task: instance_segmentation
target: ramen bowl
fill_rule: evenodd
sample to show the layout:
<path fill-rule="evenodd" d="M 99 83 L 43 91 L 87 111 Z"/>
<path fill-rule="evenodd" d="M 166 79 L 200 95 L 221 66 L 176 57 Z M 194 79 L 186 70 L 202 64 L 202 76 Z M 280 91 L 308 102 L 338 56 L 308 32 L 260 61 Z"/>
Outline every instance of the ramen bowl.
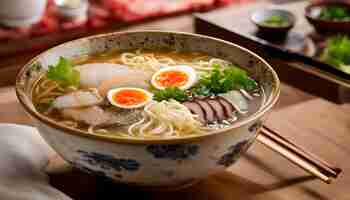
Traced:
<path fill-rule="evenodd" d="M 242 153 L 246 152 L 256 139 L 259 130 L 268 113 L 276 102 L 279 95 L 279 81 L 277 75 L 269 64 L 254 53 L 235 44 L 210 37 L 187 33 L 152 31 L 139 31 L 135 32 L 124 32 L 93 36 L 73 41 L 60 45 L 41 54 L 26 64 L 17 77 L 16 90 L 19 101 L 26 111 L 34 120 L 41 136 L 72 166 L 88 173 L 109 178 L 117 182 L 148 187 L 173 188 L 186 185 L 205 178 L 212 174 L 220 172 L 232 165 L 239 159 Z M 170 49 L 187 52 L 203 52 L 216 57 L 231 61 L 245 69 L 251 77 L 258 81 L 264 90 L 266 95 L 261 106 L 257 112 L 227 128 L 220 129 L 198 135 L 191 135 L 175 138 L 141 138 L 119 137 L 108 135 L 90 133 L 65 126 L 39 113 L 35 108 L 32 101 L 31 92 L 36 81 L 47 70 L 48 66 L 56 62 L 62 55 L 66 58 L 74 58 L 79 56 L 112 50 L 128 50 L 137 48 L 152 49 Z"/>

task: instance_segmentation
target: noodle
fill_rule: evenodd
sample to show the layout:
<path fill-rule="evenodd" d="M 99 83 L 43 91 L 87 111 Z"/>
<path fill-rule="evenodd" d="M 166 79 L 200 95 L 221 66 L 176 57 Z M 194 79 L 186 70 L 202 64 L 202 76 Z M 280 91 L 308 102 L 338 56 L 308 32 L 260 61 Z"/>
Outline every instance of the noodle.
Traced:
<path fill-rule="evenodd" d="M 247 98 L 249 100 L 253 100 L 253 97 L 246 91 L 243 89 L 238 90 L 241 92 L 243 96 Z"/>
<path fill-rule="evenodd" d="M 40 82 L 39 82 L 38 86 L 35 90 L 35 97 L 36 101 L 41 102 L 42 102 L 42 99 L 52 99 L 64 94 L 63 92 L 59 91 L 58 92 L 59 85 L 57 82 L 46 79 Z"/>
<path fill-rule="evenodd" d="M 122 53 L 121 58 L 122 64 L 137 68 L 140 68 L 147 71 L 155 71 L 159 70 L 162 64 L 155 58 L 153 54 L 149 56 L 150 55 L 142 55 L 131 53 Z"/>
<path fill-rule="evenodd" d="M 128 130 L 129 135 L 137 135 L 142 137 L 157 136 L 169 137 L 180 136 L 180 133 L 187 134 L 194 134 L 201 131 L 201 124 L 196 120 L 194 115 L 183 105 L 174 100 L 168 101 L 170 102 L 165 101 L 159 102 L 155 102 L 151 103 L 144 108 L 145 115 L 147 116 L 138 122 L 130 126 Z"/>
<path fill-rule="evenodd" d="M 215 58 L 211 58 L 208 56 L 198 56 L 195 58 L 187 61 L 184 59 L 177 58 L 179 59 L 172 58 L 164 55 L 156 56 L 152 53 L 143 53 L 139 48 L 134 54 L 129 52 L 121 54 L 120 60 L 122 64 L 130 66 L 136 68 L 154 72 L 159 70 L 161 67 L 165 66 L 182 65 L 186 65 L 190 66 L 199 71 L 210 71 L 214 69 L 213 64 L 218 64 L 224 67 L 231 64 L 230 62 L 221 59 Z"/>
<path fill-rule="evenodd" d="M 143 117 L 140 121 L 135 123 L 130 126 L 129 125 L 128 132 L 128 133 L 133 134 L 133 132 L 134 128 L 135 128 L 145 122 L 146 118 L 147 117 Z"/>
<path fill-rule="evenodd" d="M 231 102 L 232 106 L 236 109 L 234 110 L 238 110 L 236 111 L 241 114 L 245 114 L 249 111 L 245 111 L 241 110 L 241 108 L 237 105 L 235 103 Z"/>

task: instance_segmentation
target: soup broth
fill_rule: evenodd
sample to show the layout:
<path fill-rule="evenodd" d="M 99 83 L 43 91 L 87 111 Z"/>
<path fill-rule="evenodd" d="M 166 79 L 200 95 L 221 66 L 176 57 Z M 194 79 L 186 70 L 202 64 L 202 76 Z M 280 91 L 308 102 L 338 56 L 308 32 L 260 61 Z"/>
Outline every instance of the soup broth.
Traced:
<path fill-rule="evenodd" d="M 32 92 L 32 99 L 37 110 L 41 113 L 58 122 L 70 127 L 83 130 L 93 134 L 104 134 L 117 137 L 180 137 L 195 134 L 200 134 L 229 126 L 257 112 L 261 107 L 265 98 L 264 92 L 257 82 L 250 78 L 244 70 L 228 61 L 212 57 L 206 54 L 198 52 L 179 52 L 167 50 L 156 51 L 139 49 L 125 52 L 114 51 L 78 57 L 72 60 L 61 58 L 57 64 L 49 67 L 49 71 L 38 80 Z"/>

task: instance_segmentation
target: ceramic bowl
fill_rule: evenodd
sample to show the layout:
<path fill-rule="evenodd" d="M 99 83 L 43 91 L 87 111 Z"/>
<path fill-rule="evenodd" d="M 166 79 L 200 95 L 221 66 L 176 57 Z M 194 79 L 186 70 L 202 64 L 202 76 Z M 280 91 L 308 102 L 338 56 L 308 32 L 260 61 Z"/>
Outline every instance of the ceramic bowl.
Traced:
<path fill-rule="evenodd" d="M 36 23 L 39 22 L 44 14 L 47 2 L 47 0 L 14 0 L 6 1 L 8 0 L 4 0 L 0 1 L 0 23 L 6 26 L 11 27 L 26 27 Z"/>
<path fill-rule="evenodd" d="M 83 21 L 87 20 L 87 16 L 89 7 L 89 1 L 85 0 L 76 1 L 62 0 L 55 0 L 55 2 L 57 9 L 58 14 L 64 19 L 78 21 Z"/>
<path fill-rule="evenodd" d="M 325 34 L 332 33 L 336 34 L 341 33 L 350 33 L 350 20 L 344 21 L 339 21 L 329 20 L 319 19 L 318 17 L 321 11 L 322 7 L 329 6 L 340 6 L 348 8 L 350 11 L 350 4 L 345 2 L 317 2 L 319 3 L 315 3 L 308 5 L 305 9 L 305 16 L 308 21 L 315 29 L 318 33 L 327 33 Z"/>
<path fill-rule="evenodd" d="M 264 9 L 253 12 L 251 16 L 251 22 L 255 24 L 258 28 L 258 32 L 260 35 L 268 37 L 273 39 L 273 38 L 277 39 L 284 38 L 287 34 L 294 26 L 296 19 L 294 15 L 290 12 L 286 10 L 276 9 Z M 269 19 L 272 16 L 277 16 L 281 17 L 287 21 L 287 25 L 283 26 L 272 26 L 264 24 L 265 20 Z"/>
<path fill-rule="evenodd" d="M 69 42 L 56 47 L 41 54 L 25 65 L 17 77 L 16 88 L 18 99 L 27 112 L 37 123 L 37 128 L 44 139 L 68 162 L 75 167 L 92 174 L 108 177 L 114 181 L 142 186 L 173 187 L 188 184 L 224 170 L 236 162 L 239 158 L 253 143 L 266 116 L 278 99 L 279 93 L 279 81 L 277 75 L 268 63 L 252 52 L 232 43 L 210 37 L 187 33 L 152 31 L 140 31 L 138 32 L 124 32 L 93 36 Z M 60 57 L 73 58 L 78 56 L 111 50 L 128 50 L 137 48 L 158 49 L 166 48 L 179 51 L 204 52 L 210 55 L 231 61 L 243 67 L 261 84 L 267 96 L 260 110 L 254 114 L 228 128 L 222 129 L 201 135 L 189 136 L 178 138 L 151 139 L 129 138 L 122 138 L 105 135 L 90 134 L 86 132 L 64 126 L 40 114 L 34 107 L 31 100 L 31 91 L 35 82 L 47 69 L 48 65 L 56 63 Z"/>

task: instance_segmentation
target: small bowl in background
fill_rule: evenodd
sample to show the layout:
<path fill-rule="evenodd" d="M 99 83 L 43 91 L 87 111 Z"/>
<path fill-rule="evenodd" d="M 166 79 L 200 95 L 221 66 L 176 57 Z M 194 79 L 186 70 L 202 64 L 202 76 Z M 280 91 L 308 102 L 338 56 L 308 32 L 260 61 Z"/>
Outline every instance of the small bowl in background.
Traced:
<path fill-rule="evenodd" d="M 264 10 L 259 10 L 252 13 L 251 18 L 252 23 L 254 23 L 258 28 L 258 35 L 259 35 L 273 39 L 278 39 L 285 38 L 290 30 L 294 27 L 296 20 L 295 16 L 290 12 L 285 10 L 277 9 L 262 9 Z M 279 20 L 280 22 L 278 23 L 274 23 Z"/>
<path fill-rule="evenodd" d="M 339 6 L 344 7 L 350 10 L 350 5 L 349 3 L 341 2 L 319 2 L 317 3 L 313 3 L 309 5 L 305 8 L 305 16 L 309 23 L 314 26 L 315 30 L 319 33 L 336 33 L 334 34 L 343 33 L 350 33 L 350 19 L 342 21 L 338 20 L 328 20 L 319 18 L 320 12 L 321 14 L 321 9 L 326 6 Z"/>
<path fill-rule="evenodd" d="M 44 14 L 47 3 L 47 0 L 0 0 L 0 24 L 5 26 L 14 28 L 19 27 L 29 27 L 34 24 L 39 22 Z"/>
<path fill-rule="evenodd" d="M 85 0 L 79 0 L 75 1 L 67 0 L 54 0 L 55 4 L 57 8 L 57 11 L 60 16 L 61 17 L 68 20 L 81 21 L 86 21 L 88 17 L 89 1 Z"/>

